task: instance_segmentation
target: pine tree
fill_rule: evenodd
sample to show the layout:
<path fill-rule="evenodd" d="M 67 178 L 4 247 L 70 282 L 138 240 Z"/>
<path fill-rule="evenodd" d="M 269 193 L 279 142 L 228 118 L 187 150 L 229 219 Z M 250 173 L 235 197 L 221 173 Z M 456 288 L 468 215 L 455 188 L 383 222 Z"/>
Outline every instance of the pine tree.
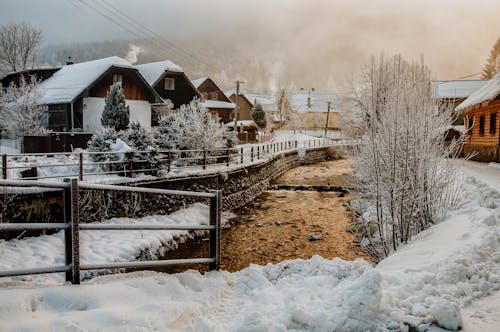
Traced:
<path fill-rule="evenodd" d="M 120 81 L 111 86 L 110 90 L 107 95 L 105 99 L 105 105 L 102 116 L 101 120 L 101 124 L 105 127 L 111 127 L 118 131 L 127 129 L 129 122 L 129 113 L 130 115 L 129 107 L 125 103 L 125 96 L 124 98 L 122 87 Z"/>
<path fill-rule="evenodd" d="M 491 79 L 496 73 L 500 71 L 500 38 L 498 38 L 492 49 L 490 53 L 490 55 L 485 66 L 483 70 L 482 77 L 482 79 Z"/>
<path fill-rule="evenodd" d="M 111 151 L 111 145 L 116 143 L 116 141 L 119 137 L 117 131 L 112 127 L 104 127 L 104 128 L 92 136 L 88 143 L 87 152 L 107 152 Z M 116 161 L 115 155 L 90 154 L 90 157 L 96 162 L 108 160 L 111 158 Z"/>
<path fill-rule="evenodd" d="M 160 163 L 158 159 L 154 150 L 153 143 L 153 139 L 151 134 L 149 133 L 136 122 L 132 122 L 134 123 L 130 123 L 126 131 L 122 132 L 122 138 L 125 143 L 132 148 L 133 148 L 135 157 L 141 161 L 135 163 L 134 167 L 137 169 L 153 169 L 159 167 Z"/>
<path fill-rule="evenodd" d="M 265 128 L 267 124 L 266 115 L 261 104 L 257 102 L 253 106 L 252 111 L 252 117 L 255 122 L 259 128 Z"/>

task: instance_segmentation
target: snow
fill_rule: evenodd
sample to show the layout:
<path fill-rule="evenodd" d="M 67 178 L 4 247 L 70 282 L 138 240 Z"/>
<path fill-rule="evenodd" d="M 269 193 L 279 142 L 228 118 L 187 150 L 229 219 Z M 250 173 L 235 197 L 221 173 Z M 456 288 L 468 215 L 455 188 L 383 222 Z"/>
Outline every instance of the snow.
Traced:
<path fill-rule="evenodd" d="M 111 67 L 116 67 L 130 69 L 135 68 L 125 60 L 116 56 L 64 66 L 51 77 L 40 84 L 40 90 L 42 93 L 42 102 L 45 104 L 71 103 L 89 87 L 96 80 Z"/>
<path fill-rule="evenodd" d="M 458 98 L 466 98 L 486 84 L 487 80 L 449 80 L 445 81 L 432 81 L 434 97 L 439 98 L 453 99 Z"/>
<path fill-rule="evenodd" d="M 0 141 L 0 154 L 17 154 L 21 153 L 21 140 L 19 139 L 5 139 L 1 138 Z"/>
<path fill-rule="evenodd" d="M 245 92 L 241 94 L 253 105 L 257 103 L 261 104 L 264 111 L 267 112 L 278 112 L 278 107 L 276 102 L 273 97 L 273 96 L 265 94 Z"/>
<path fill-rule="evenodd" d="M 257 127 L 256 123 L 252 120 L 240 120 L 236 122 L 236 125 L 239 126 L 243 125 L 245 127 Z M 223 124 L 227 127 L 234 127 L 234 121 L 232 121 L 225 124 Z"/>
<path fill-rule="evenodd" d="M 229 109 L 233 109 L 237 106 L 234 103 L 230 102 L 211 100 L 207 100 L 201 103 L 204 107 L 209 108 L 216 108 Z"/>
<path fill-rule="evenodd" d="M 96 277 L 77 286 L 56 286 L 31 282 L 9 282 L 0 287 L 0 325 L 2 331 L 101 330 L 265 331 L 437 331 L 443 329 L 457 330 L 463 325 L 465 331 L 478 331 L 480 326 L 485 326 L 494 332 L 499 320 L 500 257 L 497 251 L 499 240 L 500 194 L 495 180 L 500 179 L 500 169 L 486 165 L 479 169 L 475 163 L 461 161 L 460 166 L 467 176 L 462 193 L 462 206 L 455 210 L 450 210 L 445 220 L 421 233 L 375 267 L 361 259 L 349 262 L 338 259 L 327 260 L 317 256 L 307 260 L 296 259 L 263 266 L 254 265 L 235 273 L 221 271 L 202 274 L 192 271 L 171 275 L 149 271 Z M 131 258 L 138 248 L 130 251 L 110 253 L 118 248 L 129 248 L 141 240 L 138 235 L 128 238 L 98 240 L 100 251 L 92 246 L 94 257 L 86 256 L 91 259 Z M 1 262 L 30 246 L 12 246 L 8 252 L 1 246 Z M 32 254 L 42 256 L 53 252 L 39 247 Z M 9 264 L 26 264 L 16 256 Z M 482 180 L 470 176 L 482 174 Z M 19 243 L 26 240 L 13 240 Z"/>
<path fill-rule="evenodd" d="M 337 98 L 335 92 L 331 91 L 309 90 L 297 90 L 299 91 L 290 92 L 289 97 L 290 105 L 293 111 L 299 113 L 314 112 L 325 113 L 328 111 L 327 106 L 327 102 L 334 102 Z M 308 107 L 308 99 L 310 95 L 310 107 Z M 330 112 L 335 112 L 332 108 Z"/>
<path fill-rule="evenodd" d="M 459 105 L 454 109 L 457 111 L 462 111 L 468 108 L 479 104 L 483 102 L 492 100 L 496 98 L 500 93 L 500 73 L 498 73 L 488 81 L 480 88 L 474 92 L 466 99 Z"/>
<path fill-rule="evenodd" d="M 153 86 L 157 81 L 166 71 L 177 72 L 183 72 L 183 69 L 168 59 L 163 61 L 155 62 L 138 65 L 135 66 L 150 85 Z"/>

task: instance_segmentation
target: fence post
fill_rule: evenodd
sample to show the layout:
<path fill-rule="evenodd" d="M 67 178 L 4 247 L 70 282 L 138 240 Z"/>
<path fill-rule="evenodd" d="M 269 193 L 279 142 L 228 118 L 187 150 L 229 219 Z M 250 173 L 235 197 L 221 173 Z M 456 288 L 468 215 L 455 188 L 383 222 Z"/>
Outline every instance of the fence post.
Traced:
<path fill-rule="evenodd" d="M 220 268 L 221 252 L 220 246 L 221 230 L 220 223 L 221 219 L 222 199 L 222 191 L 218 190 L 210 190 L 211 193 L 215 194 L 215 197 L 210 197 L 210 219 L 209 224 L 215 226 L 215 230 L 210 230 L 209 247 L 209 256 L 215 259 L 215 262 L 209 264 L 209 270 L 217 270 Z"/>
<path fill-rule="evenodd" d="M 295 148 L 299 147 L 298 146 L 298 142 L 299 141 L 295 140 Z"/>
<path fill-rule="evenodd" d="M 63 193 L 63 219 L 65 223 L 71 224 L 71 188 L 67 187 L 69 188 L 64 188 Z M 71 228 L 64 229 L 65 251 L 65 264 L 72 266 L 72 233 Z M 72 271 L 67 271 L 65 275 L 65 280 L 68 282 L 72 282 Z M 66 183 L 70 183 L 71 180 L 68 177 L 63 180 Z"/>
<path fill-rule="evenodd" d="M 259 161 L 260 157 L 260 146 L 257 146 L 257 158 Z"/>
<path fill-rule="evenodd" d="M 206 157 L 206 151 L 204 148 L 203 153 L 203 169 L 206 169 L 207 160 Z"/>
<path fill-rule="evenodd" d="M 80 284 L 80 263 L 79 240 L 79 198 L 78 179 L 72 179 L 71 182 L 71 237 L 72 245 L 71 249 L 72 253 L 72 259 L 71 280 L 73 284 Z"/>
<path fill-rule="evenodd" d="M 171 150 L 167 151 L 167 172 L 168 174 L 171 170 L 171 158 L 170 151 Z"/>
<path fill-rule="evenodd" d="M 243 153 L 244 153 L 244 149 L 242 147 L 240 151 L 241 164 L 243 164 L 244 160 Z"/>
<path fill-rule="evenodd" d="M 2 157 L 2 167 L 3 179 L 7 179 L 7 154 L 3 154 Z"/>
<path fill-rule="evenodd" d="M 269 154 L 269 144 L 266 145 L 267 154 Z"/>
<path fill-rule="evenodd" d="M 134 168 L 133 159 L 134 154 L 133 152 L 129 152 L 128 151 L 127 156 L 129 160 L 129 172 L 128 177 L 132 178 L 133 176 L 133 166 Z"/>
<path fill-rule="evenodd" d="M 254 149 L 255 148 L 251 147 L 251 162 L 255 161 L 254 160 Z"/>
<path fill-rule="evenodd" d="M 83 181 L 83 153 L 80 153 L 79 156 L 79 181 Z"/>
<path fill-rule="evenodd" d="M 230 161 L 230 151 L 228 148 L 226 152 L 227 156 L 227 167 L 229 167 Z"/>
<path fill-rule="evenodd" d="M 280 142 L 280 151 L 284 150 L 283 149 L 283 142 Z"/>

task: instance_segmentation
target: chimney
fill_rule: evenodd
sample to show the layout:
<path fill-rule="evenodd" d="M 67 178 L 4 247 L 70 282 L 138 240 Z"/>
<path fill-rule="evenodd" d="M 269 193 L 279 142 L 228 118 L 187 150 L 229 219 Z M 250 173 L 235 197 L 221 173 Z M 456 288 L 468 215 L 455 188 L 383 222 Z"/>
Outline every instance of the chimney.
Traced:
<path fill-rule="evenodd" d="M 68 62 L 67 60 L 66 65 L 71 65 L 75 63 L 71 61 L 71 56 L 68 56 Z"/>

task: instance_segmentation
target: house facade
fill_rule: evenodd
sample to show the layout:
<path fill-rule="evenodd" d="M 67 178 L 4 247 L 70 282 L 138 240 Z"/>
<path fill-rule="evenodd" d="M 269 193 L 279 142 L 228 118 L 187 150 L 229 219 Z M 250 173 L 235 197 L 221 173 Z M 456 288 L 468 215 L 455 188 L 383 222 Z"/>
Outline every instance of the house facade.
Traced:
<path fill-rule="evenodd" d="M 65 131 L 76 131 L 95 132 L 102 128 L 101 119 L 105 103 L 104 99 L 113 83 L 121 82 L 126 102 L 130 109 L 130 122 L 138 122 L 147 130 L 151 130 L 151 104 L 162 101 L 160 97 L 150 86 L 135 67 L 119 57 L 110 57 L 102 59 L 74 64 L 64 66 L 49 78 L 41 83 L 40 88 L 42 95 L 42 103 L 47 106 L 48 115 L 48 128 L 58 132 Z"/>
<path fill-rule="evenodd" d="M 202 95 L 201 94 L 187 77 L 181 67 L 168 60 L 143 64 L 135 66 L 143 76 L 149 84 L 164 101 L 169 100 L 172 104 L 173 109 L 177 109 L 182 105 L 188 104 L 194 99 L 201 99 Z"/>
<path fill-rule="evenodd" d="M 499 118 L 500 114 L 500 73 L 497 74 L 480 88 L 474 92 L 460 104 L 454 110 L 464 117 L 465 129 L 464 155 L 475 154 L 473 160 L 489 162 L 500 162 L 500 122 Z"/>
<path fill-rule="evenodd" d="M 0 80 L 1 86 L 2 88 L 6 88 L 10 86 L 10 85 L 19 86 L 22 78 L 29 83 L 33 79 L 34 79 L 40 82 L 45 80 L 51 77 L 54 73 L 58 71 L 61 67 L 57 67 L 53 68 L 45 68 L 29 69 L 21 71 L 9 73 Z"/>
<path fill-rule="evenodd" d="M 290 119 L 288 122 L 288 126 L 292 128 L 313 129 L 323 129 L 326 127 L 329 129 L 339 129 L 340 125 L 340 117 L 339 112 L 335 110 L 334 103 L 336 100 L 336 95 L 334 91 L 302 90 L 292 91 L 288 93 L 288 98 L 291 109 Z M 328 111 L 328 105 L 330 102 L 330 111 Z"/>
<path fill-rule="evenodd" d="M 238 102 L 239 108 L 238 115 L 238 119 L 243 121 L 246 120 L 253 120 L 252 115 L 252 109 L 256 104 L 260 104 L 262 108 L 266 115 L 267 129 L 279 127 L 280 122 L 279 108 L 278 104 L 272 95 L 261 93 L 241 92 L 238 96 Z M 236 94 L 232 91 L 228 93 L 230 101 L 236 103 Z"/>
<path fill-rule="evenodd" d="M 192 83 L 202 95 L 202 103 L 207 109 L 211 114 L 218 115 L 220 119 L 223 123 L 227 123 L 233 120 L 231 117 L 231 115 L 234 110 L 236 105 L 226 96 L 212 79 L 208 77 L 192 80 Z"/>

